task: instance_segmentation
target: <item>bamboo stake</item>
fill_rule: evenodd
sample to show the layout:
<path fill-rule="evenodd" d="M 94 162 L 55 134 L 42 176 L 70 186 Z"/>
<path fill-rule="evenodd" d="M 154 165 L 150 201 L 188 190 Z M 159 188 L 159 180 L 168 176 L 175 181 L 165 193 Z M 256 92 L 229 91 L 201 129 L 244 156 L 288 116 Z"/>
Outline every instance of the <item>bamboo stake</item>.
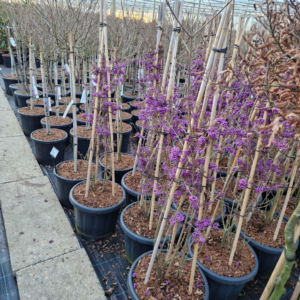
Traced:
<path fill-rule="evenodd" d="M 276 241 L 281 225 L 288 203 L 288 202 L 290 198 L 291 192 L 294 182 L 298 166 L 299 166 L 300 154 L 300 148 L 298 148 L 297 151 L 296 158 L 293 165 L 291 177 L 289 184 L 288 190 L 286 196 L 280 215 L 274 235 L 273 240 L 274 241 Z"/>
<path fill-rule="evenodd" d="M 282 251 L 282 253 L 274 269 L 262 294 L 260 298 L 260 300 L 267 300 L 272 292 L 275 285 L 275 279 L 279 276 L 281 272 L 285 262 L 285 258 L 284 251 Z M 300 234 L 300 227 L 298 224 L 295 228 L 294 233 L 294 243 L 296 243 L 299 238 Z"/>
<path fill-rule="evenodd" d="M 229 261 L 229 266 L 231 266 L 233 261 L 234 256 L 236 251 L 237 245 L 241 230 L 243 221 L 243 217 L 245 214 L 252 187 L 254 175 L 256 168 L 257 162 L 259 157 L 260 149 L 262 143 L 261 141 L 262 139 L 261 134 L 258 138 L 255 154 L 251 169 L 247 186 L 244 196 L 243 203 L 240 214 L 239 219 L 238 225 L 236 231 L 235 238 L 233 243 Z M 265 124 L 267 116 L 267 112 L 265 110 L 264 115 L 264 124 Z M 269 102 L 267 102 L 266 107 L 267 109 L 269 106 Z"/>
<path fill-rule="evenodd" d="M 182 162 L 185 157 L 185 152 L 188 146 L 187 142 L 185 141 L 182 152 L 181 158 L 176 171 L 175 178 L 173 182 L 167 202 L 165 209 L 164 216 L 160 228 L 156 242 L 154 248 L 146 275 L 145 279 L 144 284 L 148 283 L 150 275 L 158 249 L 164 228 L 166 224 L 166 219 L 167 219 L 175 192 L 177 188 L 177 183 L 180 177 L 181 169 L 183 166 Z M 212 52 L 208 61 L 203 78 L 195 106 L 194 111 L 196 113 L 199 107 L 204 94 L 208 80 L 211 75 L 211 69 L 215 64 L 213 62 L 215 54 L 216 53 Z M 222 17 L 218 31 L 218 35 L 221 31 L 221 25 L 223 25 L 225 12 Z M 192 117 L 191 124 L 191 128 L 193 128 L 195 120 Z M 219 39 L 217 35 L 215 41 Z M 229 7 L 227 6 L 226 10 Z"/>
<path fill-rule="evenodd" d="M 164 130 L 162 127 L 162 131 L 160 134 L 158 153 L 156 164 L 155 177 L 153 187 L 151 202 L 151 209 L 149 226 L 149 230 L 151 230 L 153 225 L 154 212 L 155 200 L 155 191 L 157 187 L 158 180 L 157 179 L 159 175 L 159 170 L 160 166 L 162 149 L 163 145 L 164 134 Z M 175 78 L 175 70 L 177 59 L 177 52 L 179 36 L 179 32 L 175 32 L 174 47 L 173 46 L 172 62 L 171 71 L 168 88 L 167 92 L 166 101 L 168 103 Z M 184 4 L 179 1 L 178 3 L 179 7 L 178 8 L 179 14 L 178 18 L 181 23 L 182 15 L 183 5 Z M 176 25 L 180 28 L 180 24 Z"/>
<path fill-rule="evenodd" d="M 207 146 L 203 175 L 202 182 L 202 190 L 200 196 L 200 205 L 198 213 L 198 221 L 202 220 L 203 212 L 204 198 L 206 190 L 207 178 L 211 152 L 213 142 L 210 138 Z M 198 258 L 199 243 L 195 243 L 194 250 L 192 266 L 190 277 L 189 288 L 189 294 L 191 296 L 194 282 L 194 278 L 196 267 L 197 258 Z M 222 48 L 226 48 L 227 42 L 227 36 L 228 30 L 229 20 L 231 13 L 230 7 L 226 12 L 226 18 L 224 22 L 224 26 L 221 35 L 224 35 L 225 37 L 221 45 L 222 38 L 219 42 L 218 49 Z M 218 87 L 214 94 L 212 110 L 210 120 L 210 125 L 211 127 L 214 123 L 219 95 L 219 89 Z M 219 61 L 218 71 L 217 82 L 220 77 L 220 75 L 223 69 L 225 54 L 221 54 Z"/>
<path fill-rule="evenodd" d="M 114 157 L 114 148 L 113 143 L 114 145 L 113 136 L 112 115 L 111 106 L 109 106 L 109 119 L 110 137 L 111 157 L 110 163 L 111 163 L 112 186 L 112 195 L 115 196 L 115 178 Z M 106 0 L 103 0 L 104 3 L 103 8 L 104 8 L 103 13 L 103 21 L 105 25 L 104 28 L 104 40 L 105 50 L 106 64 L 106 68 L 110 67 L 109 59 L 108 54 L 108 48 L 107 31 L 107 27 L 106 22 L 107 24 L 107 19 L 106 14 L 107 16 Z M 111 72 L 107 71 L 107 78 L 108 92 L 109 102 L 111 102 L 111 98 L 110 79 L 110 73 Z"/>
<path fill-rule="evenodd" d="M 48 135 L 51 135 L 50 124 L 49 108 L 48 104 L 48 100 L 46 92 L 45 80 L 44 65 L 42 52 L 40 52 L 40 62 L 42 78 L 42 82 L 43 98 L 43 99 L 47 98 L 46 103 L 44 99 L 45 116 L 46 126 L 46 130 Z"/>
<path fill-rule="evenodd" d="M 29 41 L 29 69 L 30 73 L 29 71 L 30 77 L 30 95 L 31 99 L 30 97 L 31 110 L 35 109 L 34 108 L 34 101 L 32 95 L 33 97 L 33 90 L 32 92 L 33 86 L 32 78 L 33 74 L 32 57 L 32 45 L 31 41 L 32 41 L 31 35 L 30 34 Z"/>
<path fill-rule="evenodd" d="M 298 300 L 298 299 L 300 292 L 300 278 L 298 278 L 298 281 L 294 290 L 291 300 Z"/>
<path fill-rule="evenodd" d="M 76 96 L 75 77 L 74 56 L 72 40 L 72 35 L 70 31 L 69 36 L 70 53 L 71 71 L 71 80 L 70 84 L 71 92 L 71 100 L 73 100 L 72 108 L 73 116 L 73 146 L 74 166 L 74 171 L 76 174 L 77 170 L 77 160 L 78 144 L 77 127 L 76 106 Z"/>
<path fill-rule="evenodd" d="M 95 98 L 94 119 L 93 117 L 92 131 L 90 145 L 90 151 L 88 169 L 86 185 L 85 197 L 87 197 L 90 184 L 91 171 L 93 156 L 94 150 L 95 132 L 97 116 L 98 108 L 99 97 L 95 97 Z M 102 58 L 102 54 L 100 51 L 100 46 L 102 38 L 103 27 L 102 22 L 103 24 L 103 1 L 101 1 L 100 10 L 100 25 L 101 23 L 99 30 L 99 43 L 98 62 L 98 66 L 100 69 L 101 65 Z M 97 77 L 97 81 L 96 90 L 97 96 L 99 92 L 100 74 L 100 71 Z M 90 93 L 90 97 L 92 97 L 91 95 Z M 98 162 L 96 162 L 97 166 Z"/>
<path fill-rule="evenodd" d="M 57 90 L 59 85 L 58 84 L 58 79 L 57 62 L 57 55 L 55 50 L 54 52 L 54 81 L 55 89 L 54 87 L 55 93 L 55 99 L 56 115 L 56 120 L 59 120 L 59 103 L 58 94 Z M 51 79 L 52 81 L 52 76 Z"/>

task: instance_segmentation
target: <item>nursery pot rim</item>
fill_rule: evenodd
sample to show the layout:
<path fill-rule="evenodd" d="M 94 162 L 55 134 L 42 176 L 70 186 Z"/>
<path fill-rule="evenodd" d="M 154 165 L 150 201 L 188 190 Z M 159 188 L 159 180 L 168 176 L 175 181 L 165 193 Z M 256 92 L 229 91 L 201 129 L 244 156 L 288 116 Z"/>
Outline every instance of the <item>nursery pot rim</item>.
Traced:
<path fill-rule="evenodd" d="M 25 108 L 23 107 L 21 108 L 20 108 L 17 110 L 18 114 L 22 115 L 23 116 L 34 117 L 38 117 L 45 116 L 44 112 L 43 114 L 34 115 L 26 114 L 25 114 L 21 112 L 20 113 L 20 109 Z"/>
<path fill-rule="evenodd" d="M 60 143 L 62 141 L 67 139 L 68 137 L 67 133 L 63 130 L 54 128 L 57 130 L 59 130 L 65 133 L 65 137 L 61 139 L 52 141 L 45 141 L 36 139 L 33 137 L 33 133 L 35 133 L 37 131 L 41 130 L 45 130 L 45 128 L 41 128 L 36 130 L 31 133 L 30 137 L 33 141 L 45 143 L 43 144 L 53 144 Z"/>
<path fill-rule="evenodd" d="M 56 125 L 51 125 L 50 123 L 51 128 L 58 129 L 60 129 L 55 127 L 59 126 L 60 127 L 72 125 L 73 123 L 73 119 L 71 118 L 70 117 L 71 121 L 71 122 L 66 124 Z M 45 125 L 47 124 L 41 121 L 45 118 L 47 117 L 45 117 L 41 119 L 40 122 L 40 123 Z"/>
<path fill-rule="evenodd" d="M 133 166 L 127 169 L 115 169 L 115 171 L 122 171 L 122 172 L 126 171 L 126 172 L 131 170 L 132 168 L 133 170 Z M 99 163 L 102 167 L 106 168 L 105 167 L 101 162 L 101 160 L 105 155 L 106 154 L 102 155 L 99 159 Z M 135 158 L 132 154 L 128 153 L 125 153 L 121 152 L 122 155 L 126 155 L 131 156 L 134 158 Z M 116 154 L 119 152 L 114 152 L 114 154 Z M 108 170 L 111 170 L 109 169 L 111 168 L 107 167 Z"/>
<path fill-rule="evenodd" d="M 66 160 L 64 161 L 63 161 L 56 165 L 53 170 L 53 174 L 57 177 L 62 180 L 66 180 L 71 182 L 75 182 L 79 180 L 83 181 L 87 178 L 85 177 L 86 178 L 73 179 L 69 179 L 61 176 L 57 174 L 56 169 L 60 164 L 65 163 L 70 161 L 74 161 L 72 160 Z M 80 159 L 76 160 L 79 161 L 84 161 L 86 160 Z M 92 163 L 92 164 L 96 165 L 93 163 Z"/>
<path fill-rule="evenodd" d="M 248 274 L 241 277 L 229 277 L 220 275 L 214 272 L 213 272 L 200 263 L 197 258 L 196 262 L 199 267 L 205 272 L 206 276 L 213 279 L 218 282 L 225 284 L 229 284 L 232 285 L 236 284 L 240 284 L 248 282 L 253 278 L 255 277 L 258 271 L 259 265 L 258 258 L 253 248 L 248 243 L 247 247 L 248 246 L 252 252 L 254 256 L 255 260 L 255 265 L 252 271 Z M 193 252 L 190 246 L 189 248 L 189 254 L 193 259 Z M 191 235 L 188 242 L 188 245 L 191 245 L 191 241 L 192 237 Z M 223 229 L 219 229 L 217 230 L 221 230 Z"/>
<path fill-rule="evenodd" d="M 134 300 L 137 299 L 139 299 L 133 287 L 132 276 L 133 273 L 135 268 L 140 260 L 145 256 L 153 253 L 153 249 L 149 251 L 144 253 L 137 258 L 133 263 L 128 273 L 127 278 L 127 286 L 130 291 L 129 293 L 130 293 L 134 296 Z M 208 300 L 209 298 L 209 285 L 206 276 L 201 268 L 197 265 L 199 271 L 201 275 L 204 282 L 205 290 L 205 298 L 202 300 Z M 163 252 L 167 252 L 169 250 L 165 249 L 160 250 Z"/>
<path fill-rule="evenodd" d="M 21 89 L 19 89 L 14 92 L 17 96 L 20 96 L 24 98 L 26 97 L 30 97 L 30 93 L 29 95 L 23 95 L 18 93 L 19 90 L 25 90 L 23 88 Z M 43 95 L 41 92 L 39 95 L 38 93 L 39 97 Z"/>
<path fill-rule="evenodd" d="M 129 125 L 131 127 L 130 130 L 124 132 L 124 131 L 121 133 L 113 132 L 113 134 L 123 134 L 130 133 L 132 130 L 132 126 L 130 124 L 126 124 Z"/>
<path fill-rule="evenodd" d="M 21 82 L 19 83 L 13 83 L 9 84 L 9 88 L 17 90 L 23 89 L 24 88 L 20 88 L 12 87 L 12 85 L 19 84 L 21 84 Z"/>
<path fill-rule="evenodd" d="M 125 176 L 122 177 L 121 184 L 123 188 L 124 186 L 124 188 L 127 192 L 133 196 L 139 197 L 138 196 L 141 194 L 131 189 L 126 185 L 125 181 L 125 177 L 131 172 L 133 171 L 131 170 L 129 171 L 123 175 Z M 149 197 L 151 196 L 151 194 L 147 194 L 144 196 Z"/>
<path fill-rule="evenodd" d="M 120 202 L 116 204 L 113 206 L 105 208 L 92 208 L 85 206 L 84 206 L 77 202 L 75 198 L 73 196 L 73 192 L 75 188 L 76 187 L 81 184 L 82 184 L 87 181 L 85 180 L 84 180 L 74 185 L 70 191 L 69 198 L 70 201 L 73 206 L 81 211 L 92 214 L 104 214 L 112 212 L 119 208 L 125 201 L 126 199 L 126 195 L 124 190 L 119 184 L 115 183 L 121 187 L 123 193 L 123 197 Z M 103 181 L 102 179 L 99 181 Z"/>

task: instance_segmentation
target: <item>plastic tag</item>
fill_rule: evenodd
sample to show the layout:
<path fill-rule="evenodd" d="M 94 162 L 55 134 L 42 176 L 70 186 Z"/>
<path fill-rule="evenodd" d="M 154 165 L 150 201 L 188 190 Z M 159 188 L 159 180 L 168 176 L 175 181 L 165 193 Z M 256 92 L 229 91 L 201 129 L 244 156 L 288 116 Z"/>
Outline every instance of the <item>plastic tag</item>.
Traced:
<path fill-rule="evenodd" d="M 64 66 L 65 72 L 66 75 L 70 75 L 70 69 L 68 65 L 69 64 L 65 64 Z"/>
<path fill-rule="evenodd" d="M 9 39 L 12 46 L 12 47 L 16 47 L 16 45 L 15 41 L 13 37 L 9 37 L 11 38 Z"/>
<path fill-rule="evenodd" d="M 60 87 L 55 87 L 55 95 L 56 99 L 61 100 L 61 87 L 59 86 Z"/>
<path fill-rule="evenodd" d="M 98 85 L 94 82 L 94 79 L 96 79 L 96 75 L 92 74 L 92 80 L 93 86 L 94 86 Z"/>
<path fill-rule="evenodd" d="M 89 91 L 87 90 L 83 90 L 83 94 L 82 92 L 80 103 L 86 103 L 86 99 L 89 94 Z"/>
<path fill-rule="evenodd" d="M 71 100 L 71 101 L 68 105 L 62 117 L 65 118 L 69 110 L 73 103 L 73 100 Z"/>
<path fill-rule="evenodd" d="M 49 98 L 48 96 L 48 105 L 49 111 L 52 111 L 51 100 L 50 96 Z"/>
<path fill-rule="evenodd" d="M 55 159 L 57 156 L 59 152 L 59 150 L 57 148 L 53 147 L 50 153 L 51 156 Z"/>

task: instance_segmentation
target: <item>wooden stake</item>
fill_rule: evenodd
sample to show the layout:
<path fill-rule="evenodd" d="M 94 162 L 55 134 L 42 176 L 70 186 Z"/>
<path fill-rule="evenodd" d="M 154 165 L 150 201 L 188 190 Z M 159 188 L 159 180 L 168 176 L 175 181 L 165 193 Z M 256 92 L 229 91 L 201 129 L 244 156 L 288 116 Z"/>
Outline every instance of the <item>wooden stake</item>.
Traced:
<path fill-rule="evenodd" d="M 77 160 L 78 144 L 77 127 L 76 106 L 76 96 L 75 77 L 74 56 L 72 40 L 72 34 L 70 31 L 69 36 L 70 55 L 71 69 L 71 80 L 70 84 L 71 92 L 71 100 L 73 100 L 72 110 L 73 114 L 73 146 L 74 166 L 74 171 L 76 174 L 77 170 Z"/>
<path fill-rule="evenodd" d="M 275 232 L 273 237 L 273 241 L 277 241 L 276 240 L 278 236 L 282 221 L 285 214 L 286 209 L 288 204 L 288 202 L 290 199 L 291 191 L 293 187 L 294 182 L 298 166 L 299 166 L 300 154 L 300 148 L 298 148 L 296 153 L 296 158 L 293 165 L 291 177 L 289 184 L 288 189 L 286 196 L 280 215 Z"/>

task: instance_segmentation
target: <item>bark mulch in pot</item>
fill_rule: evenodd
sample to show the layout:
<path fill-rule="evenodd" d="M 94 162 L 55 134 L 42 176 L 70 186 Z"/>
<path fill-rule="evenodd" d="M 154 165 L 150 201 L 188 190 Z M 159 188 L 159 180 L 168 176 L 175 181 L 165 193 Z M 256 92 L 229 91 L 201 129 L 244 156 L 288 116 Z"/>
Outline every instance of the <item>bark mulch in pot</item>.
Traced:
<path fill-rule="evenodd" d="M 38 98 L 40 99 L 34 99 L 34 103 L 38 105 L 44 105 L 44 102 L 42 98 Z M 52 101 L 51 99 L 51 106 L 54 102 L 53 99 Z"/>
<path fill-rule="evenodd" d="M 74 161 L 69 161 L 61 163 L 56 169 L 56 171 L 57 175 L 61 176 L 61 177 L 69 179 L 74 180 L 82 179 L 87 177 L 88 161 L 81 160 L 77 160 L 77 171 L 75 174 L 74 169 Z M 91 170 L 93 175 L 95 173 L 95 169 L 96 167 L 93 163 L 92 165 L 92 169 Z"/>
<path fill-rule="evenodd" d="M 34 107 L 32 111 L 30 107 L 24 107 L 20 109 L 19 108 L 19 112 L 23 114 L 30 115 L 41 115 L 45 114 L 45 112 L 43 108 L 41 107 Z"/>
<path fill-rule="evenodd" d="M 130 113 L 133 115 L 138 117 L 141 111 L 140 109 L 136 109 L 138 110 L 134 110 Z"/>
<path fill-rule="evenodd" d="M 251 250 L 248 246 L 244 244 L 243 238 L 240 238 L 238 242 L 237 249 L 241 249 L 235 253 L 232 265 L 229 267 L 228 263 L 230 255 L 230 248 L 221 247 L 221 242 L 223 234 L 223 231 L 219 230 L 215 230 L 211 229 L 210 236 L 206 240 L 206 242 L 200 245 L 200 251 L 198 257 L 198 261 L 204 266 L 211 271 L 217 274 L 222 276 L 231 277 L 235 278 L 244 276 L 250 273 L 254 269 L 255 265 L 255 258 Z M 235 235 L 232 235 L 230 244 L 232 244 Z"/>
<path fill-rule="evenodd" d="M 76 116 L 77 120 L 84 122 L 86 122 L 86 118 L 83 117 L 83 113 L 81 113 Z"/>
<path fill-rule="evenodd" d="M 290 197 L 288 201 L 287 207 L 285 211 L 285 215 L 284 216 L 288 218 L 290 218 L 296 207 L 296 198 L 292 197 Z M 281 212 L 286 196 L 282 196 L 281 201 L 279 207 L 279 213 Z M 275 200 L 274 198 L 273 200 Z"/>
<path fill-rule="evenodd" d="M 86 138 L 90 138 L 92 133 L 92 128 L 91 128 L 87 130 L 85 126 L 78 126 L 77 129 L 77 136 L 79 137 Z M 73 135 L 73 129 L 72 127 L 71 132 Z"/>
<path fill-rule="evenodd" d="M 286 223 L 282 221 L 277 240 L 273 241 L 274 232 L 275 232 L 278 221 L 278 217 L 276 216 L 267 224 L 264 223 L 265 212 L 260 210 L 256 210 L 252 215 L 250 219 L 247 224 L 248 225 L 243 224 L 242 230 L 246 235 L 254 241 L 262 245 L 273 248 L 278 248 L 280 249 L 285 247 L 285 236 L 284 231 Z"/>
<path fill-rule="evenodd" d="M 131 126 L 129 124 L 122 122 L 122 132 L 128 132 L 131 128 Z M 116 122 L 113 124 L 113 132 L 118 132 Z"/>
<path fill-rule="evenodd" d="M 46 129 L 42 129 L 38 130 L 33 133 L 33 138 L 38 139 L 36 140 L 47 141 L 55 141 L 63 139 L 66 135 L 66 132 L 62 131 L 63 130 L 53 129 L 52 127 L 51 131 L 51 135 L 48 135 Z"/>
<path fill-rule="evenodd" d="M 12 89 L 13 88 L 17 88 L 22 89 L 24 88 L 24 85 L 21 83 L 17 83 L 15 84 L 11 84 Z M 6 76 L 3 77 L 6 78 Z"/>
<path fill-rule="evenodd" d="M 12 75 L 6 75 L 4 76 L 3 77 L 3 78 L 8 79 L 18 79 L 16 76 Z M 3 55 L 2 54 L 2 56 L 3 56 Z"/>
<path fill-rule="evenodd" d="M 59 113 L 64 113 L 67 107 L 63 106 L 65 105 L 60 105 L 58 106 L 59 108 Z M 56 112 L 56 110 L 55 106 L 53 107 L 52 108 L 52 112 Z M 68 112 L 68 113 L 72 113 L 72 108 L 70 108 Z M 76 108 L 76 112 L 78 109 L 79 108 Z"/>
<path fill-rule="evenodd" d="M 138 108 L 145 108 L 146 104 L 145 102 L 137 100 L 135 100 L 131 102 L 131 106 L 132 105 Z"/>
<path fill-rule="evenodd" d="M 67 104 L 71 102 L 71 97 L 65 97 L 66 101 Z M 79 103 L 81 99 L 77 98 L 76 99 L 76 103 Z M 64 102 L 63 96 L 59 101 L 60 102 Z M 53 95 L 55 93 L 53 90 Z"/>
<path fill-rule="evenodd" d="M 118 158 L 118 154 L 116 153 L 114 153 L 114 166 L 115 170 L 124 170 L 132 168 L 134 164 L 135 159 L 133 156 L 129 155 L 121 154 L 121 159 L 119 162 Z M 107 165 L 109 168 L 110 164 L 110 155 L 107 155 Z M 101 162 L 104 166 L 105 164 L 105 157 L 104 157 L 101 160 Z"/>
<path fill-rule="evenodd" d="M 140 236 L 145 238 L 154 239 L 159 219 L 160 211 L 159 207 L 155 203 L 154 212 L 154 216 L 153 225 L 150 231 L 149 228 L 150 214 L 148 217 L 144 211 L 146 205 L 146 212 L 150 212 L 150 201 L 144 201 L 142 208 L 137 202 L 135 205 L 133 205 L 126 209 L 124 213 L 124 222 L 128 229 L 133 232 Z M 168 226 L 165 226 L 162 238 L 167 234 Z M 172 231 L 169 231 L 168 235 L 172 235 Z M 172 214 L 171 212 L 168 217 L 171 218 Z"/>
<path fill-rule="evenodd" d="M 152 192 L 151 185 L 146 183 L 149 181 L 147 177 L 142 175 L 142 172 L 137 170 L 136 169 L 134 176 L 132 176 L 132 172 L 128 173 L 125 178 L 124 180 L 127 187 L 133 191 L 139 193 L 143 192 L 148 194 Z M 142 182 L 143 191 L 140 190 L 140 188 L 142 177 L 143 179 L 143 184 Z"/>
<path fill-rule="evenodd" d="M 25 96 L 29 96 L 30 98 L 30 94 L 29 90 L 28 92 L 25 90 L 18 90 L 14 93 Z"/>
<path fill-rule="evenodd" d="M 72 121 L 72 119 L 68 117 L 62 118 L 61 116 L 58 121 L 55 116 L 50 116 L 50 125 L 58 126 L 59 125 L 66 125 L 71 123 Z M 46 121 L 44 117 L 41 121 L 42 123 L 46 124 Z"/>
<path fill-rule="evenodd" d="M 179 261 L 174 260 L 174 267 L 172 269 L 168 278 L 157 278 L 156 264 L 153 265 L 148 284 L 144 286 L 144 281 L 150 260 L 152 254 L 148 254 L 141 259 L 134 269 L 135 278 L 133 278 L 133 283 L 135 285 L 135 292 L 140 300 L 168 299 L 200 300 L 205 298 L 204 281 L 198 269 L 196 267 L 195 278 L 195 282 L 191 296 L 188 293 L 189 280 L 190 274 L 191 264 L 190 260 L 185 262 L 182 268 L 180 277 L 176 277 L 176 273 L 179 265 Z M 158 260 L 158 266 L 160 266 L 162 260 Z M 165 255 L 165 253 L 161 253 L 161 255 Z"/>
<path fill-rule="evenodd" d="M 85 183 L 78 185 L 74 188 L 73 195 L 74 199 L 80 204 L 87 207 L 94 208 L 106 208 L 111 207 L 119 203 L 123 198 L 123 190 L 119 185 L 115 184 L 115 196 L 112 196 L 112 183 L 103 181 L 97 181 L 93 190 L 90 185 L 88 197 L 85 199 L 85 191 L 86 185 Z M 102 192 L 103 186 L 106 182 L 107 184 L 104 191 Z"/>
<path fill-rule="evenodd" d="M 125 112 L 122 111 L 122 119 L 128 119 L 132 117 L 133 116 L 129 113 Z M 116 117 L 116 113 L 114 111 L 113 115 L 113 119 L 117 118 Z"/>

